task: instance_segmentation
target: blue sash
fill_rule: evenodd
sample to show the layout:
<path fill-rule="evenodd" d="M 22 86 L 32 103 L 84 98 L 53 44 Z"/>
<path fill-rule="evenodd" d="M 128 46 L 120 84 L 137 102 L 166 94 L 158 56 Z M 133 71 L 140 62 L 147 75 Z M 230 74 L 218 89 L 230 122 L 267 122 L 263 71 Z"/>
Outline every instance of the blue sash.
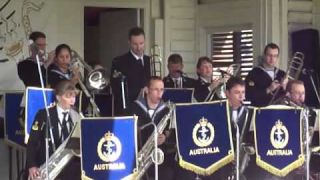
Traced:
<path fill-rule="evenodd" d="M 107 118 L 103 117 L 97 118 L 85 118 L 81 120 L 81 145 L 82 159 L 81 157 L 82 165 L 82 179 L 102 179 L 117 180 L 136 175 L 137 161 L 137 122 L 136 118 L 132 116 L 126 117 L 117 117 Z"/>
<path fill-rule="evenodd" d="M 180 167 L 193 171 L 198 174 L 205 175 L 210 175 L 234 159 L 234 153 L 231 132 L 229 112 L 227 101 L 214 101 L 216 102 L 185 104 L 177 104 L 176 109 L 176 121 L 177 141 L 179 160 Z"/>
<path fill-rule="evenodd" d="M 301 166 L 304 162 L 304 158 L 302 142 L 302 131 L 301 127 L 302 119 L 302 108 L 297 108 L 279 105 L 275 105 L 262 108 L 255 108 L 253 116 L 254 124 L 254 129 L 256 152 L 256 159 L 257 165 L 269 172 L 277 176 L 285 176 L 293 170 Z"/>

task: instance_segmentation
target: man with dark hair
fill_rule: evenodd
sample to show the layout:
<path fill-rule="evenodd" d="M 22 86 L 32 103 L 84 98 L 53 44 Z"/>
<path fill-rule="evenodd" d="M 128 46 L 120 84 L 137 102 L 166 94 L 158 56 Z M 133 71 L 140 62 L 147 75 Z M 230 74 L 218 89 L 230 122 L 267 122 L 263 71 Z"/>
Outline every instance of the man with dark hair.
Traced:
<path fill-rule="evenodd" d="M 279 48 L 275 43 L 270 43 L 265 47 L 264 52 L 264 58 L 263 63 L 253 68 L 249 73 L 246 78 L 246 83 L 247 97 L 250 102 L 251 100 L 251 105 L 256 106 L 266 106 L 274 102 L 270 101 L 274 101 L 284 94 L 287 81 L 287 78 L 285 78 L 285 72 L 276 67 L 278 62 L 279 54 Z"/>
<path fill-rule="evenodd" d="M 150 60 L 149 56 L 144 55 L 145 45 L 145 35 L 143 29 L 138 27 L 134 27 L 129 32 L 129 38 L 128 42 L 130 46 L 129 52 L 115 58 L 112 63 L 111 76 L 111 84 L 112 92 L 114 96 L 114 102 L 115 115 L 120 115 L 124 113 L 124 101 L 126 106 L 136 100 L 141 90 L 144 86 L 147 80 L 150 76 Z M 125 86 L 123 89 L 121 85 L 122 81 Z"/>
<path fill-rule="evenodd" d="M 129 114 L 132 115 L 134 114 L 138 116 L 138 127 L 142 128 L 141 127 L 153 121 L 156 125 L 163 119 L 163 117 L 169 113 L 169 109 L 167 105 L 162 101 L 162 97 L 164 90 L 164 84 L 161 78 L 156 76 L 152 76 L 146 83 L 146 89 L 144 97 L 140 97 L 132 103 L 129 109 Z M 158 135 L 158 144 L 160 148 L 164 150 L 165 156 L 165 160 L 163 164 L 159 165 L 159 180 L 169 180 L 174 178 L 174 169 L 175 163 L 174 158 L 174 154 L 168 155 L 165 150 L 165 143 L 170 134 L 169 129 L 166 127 L 165 131 Z M 139 150 L 144 145 L 153 132 L 154 128 L 151 126 L 147 126 L 139 130 L 140 135 L 139 138 Z M 151 167 L 148 171 L 147 176 L 154 177 L 154 169 Z M 167 127 L 169 127 L 169 119 L 168 121 Z"/>
<path fill-rule="evenodd" d="M 46 37 L 44 33 L 43 32 L 35 31 L 36 32 L 32 32 L 29 36 L 29 40 L 31 40 L 32 41 L 29 47 L 30 57 L 18 63 L 18 73 L 19 77 L 23 82 L 26 87 L 29 86 L 34 86 L 39 87 L 41 86 L 39 72 L 38 73 L 37 61 L 36 56 L 38 55 L 40 61 L 41 67 L 42 76 L 44 79 L 44 83 L 46 79 L 46 68 L 52 63 L 54 55 L 54 52 L 50 52 L 47 57 L 45 56 L 46 52 Z"/>
<path fill-rule="evenodd" d="M 168 64 L 167 66 L 169 73 L 163 80 L 164 82 L 164 86 L 167 88 L 194 88 L 194 86 L 195 80 L 191 78 L 185 76 L 183 72 L 183 60 L 181 55 L 179 54 L 171 54 L 168 59 Z"/>
<path fill-rule="evenodd" d="M 223 79 L 213 79 L 213 64 L 211 60 L 207 57 L 200 57 L 198 60 L 197 64 L 197 68 L 198 80 L 196 80 L 195 85 L 194 97 L 198 102 L 202 102 L 206 100 L 211 92 L 216 91 L 222 84 L 221 80 L 222 81 Z M 216 100 L 221 98 L 217 96 L 216 92 L 211 100 Z M 226 82 L 230 76 L 225 76 L 224 79 Z"/>
<path fill-rule="evenodd" d="M 56 102 L 57 102 L 55 106 L 49 108 L 49 111 L 52 128 L 53 137 L 54 141 L 50 141 L 49 144 L 49 152 L 51 156 L 54 153 L 53 148 L 53 142 L 56 148 L 57 148 L 67 139 L 73 128 L 80 119 L 80 116 L 73 108 L 75 101 L 76 95 L 78 91 L 72 82 L 68 81 L 62 81 L 55 87 Z M 46 158 L 46 147 L 45 143 L 47 123 L 47 115 L 45 109 L 40 109 L 37 113 L 34 119 L 27 146 L 27 151 L 26 168 L 27 168 L 29 177 L 33 179 L 41 175 L 39 168 L 45 162 Z M 60 174 L 58 179 L 63 179 L 67 180 L 72 179 L 80 179 L 80 163 L 79 159 L 73 159 L 66 167 L 64 171 Z"/>

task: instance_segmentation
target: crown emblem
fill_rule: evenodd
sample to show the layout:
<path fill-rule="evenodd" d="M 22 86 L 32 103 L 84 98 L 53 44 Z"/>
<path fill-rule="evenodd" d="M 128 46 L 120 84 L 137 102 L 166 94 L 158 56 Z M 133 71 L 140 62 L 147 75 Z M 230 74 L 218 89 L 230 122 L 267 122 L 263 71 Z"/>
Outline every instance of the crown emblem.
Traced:
<path fill-rule="evenodd" d="M 104 139 L 107 141 L 109 141 L 113 139 L 114 135 L 114 134 L 109 131 L 108 132 L 104 134 Z"/>
<path fill-rule="evenodd" d="M 275 123 L 276 128 L 279 129 L 279 128 L 283 127 L 283 123 L 279 120 Z"/>
<path fill-rule="evenodd" d="M 200 126 L 206 126 L 208 122 L 208 119 L 207 119 L 203 117 L 199 120 Z"/>

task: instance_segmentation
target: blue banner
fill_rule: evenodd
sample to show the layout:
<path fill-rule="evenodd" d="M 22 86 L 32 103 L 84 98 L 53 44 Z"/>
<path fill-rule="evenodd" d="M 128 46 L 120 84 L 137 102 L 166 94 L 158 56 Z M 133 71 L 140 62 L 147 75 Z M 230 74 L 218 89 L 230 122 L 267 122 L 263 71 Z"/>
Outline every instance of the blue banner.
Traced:
<path fill-rule="evenodd" d="M 190 103 L 192 102 L 193 94 L 194 89 L 192 88 L 180 88 L 182 89 L 176 88 L 165 88 L 164 94 L 163 94 L 162 98 L 166 103 L 166 101 L 170 101 L 176 103 Z"/>
<path fill-rule="evenodd" d="M 136 175 L 137 161 L 137 122 L 136 118 L 132 116 L 126 117 L 102 118 L 86 118 L 81 120 L 81 150 L 82 156 L 81 160 L 82 172 L 82 179 L 90 179 L 101 180 L 105 179 L 112 180 L 117 180 L 134 176 Z"/>
<path fill-rule="evenodd" d="M 20 107 L 23 96 L 23 92 L 7 92 L 4 94 L 5 108 L 5 140 L 11 145 L 19 147 L 25 147 L 24 138 L 25 135 L 24 130 L 24 107 Z"/>
<path fill-rule="evenodd" d="M 41 109 L 45 108 L 45 105 L 43 95 L 42 88 L 32 87 L 28 87 L 26 90 L 26 97 L 25 123 L 25 134 L 26 132 L 25 139 L 25 143 L 29 142 L 28 141 L 29 134 L 31 130 L 31 127 L 33 123 L 36 113 Z M 46 89 L 48 88 L 44 89 L 46 96 L 47 105 L 50 106 L 52 106 L 55 100 L 55 97 L 53 89 Z"/>
<path fill-rule="evenodd" d="M 179 158 L 179 164 L 184 168 L 193 171 L 198 174 L 209 175 L 230 162 L 234 159 L 234 153 L 231 132 L 229 112 L 227 101 L 204 103 L 182 104 L 177 104 L 176 109 L 176 122 L 177 142 Z"/>
<path fill-rule="evenodd" d="M 275 175 L 280 176 L 285 176 L 293 170 L 301 166 L 304 162 L 304 154 L 303 154 L 301 121 L 302 115 L 302 109 L 294 107 L 283 106 L 279 105 L 276 105 L 263 108 L 255 108 L 253 116 L 254 124 L 254 130 L 256 150 L 256 159 L 257 165 L 261 167 L 267 171 Z"/>

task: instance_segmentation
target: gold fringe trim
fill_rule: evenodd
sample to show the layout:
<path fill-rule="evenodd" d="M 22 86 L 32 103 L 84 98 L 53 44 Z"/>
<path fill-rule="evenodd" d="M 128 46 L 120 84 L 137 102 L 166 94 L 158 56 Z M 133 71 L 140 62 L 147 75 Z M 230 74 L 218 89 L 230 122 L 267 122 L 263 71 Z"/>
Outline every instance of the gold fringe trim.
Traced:
<path fill-rule="evenodd" d="M 137 178 L 138 173 L 137 172 L 133 172 L 135 173 L 130 174 L 127 176 L 121 179 L 122 180 L 136 180 Z"/>
<path fill-rule="evenodd" d="M 261 160 L 260 156 L 257 155 L 256 161 L 257 165 L 264 169 L 265 170 L 277 176 L 283 177 L 285 176 L 293 170 L 303 165 L 305 160 L 304 156 L 300 154 L 297 160 L 288 165 L 282 169 L 281 170 L 262 160 Z"/>
<path fill-rule="evenodd" d="M 231 151 L 229 151 L 228 155 L 223 158 L 217 162 L 213 164 L 207 168 L 203 168 L 199 166 L 193 164 L 185 161 L 183 159 L 181 155 L 179 158 L 179 165 L 183 168 L 194 172 L 197 174 L 207 176 L 212 174 L 219 169 L 229 163 L 233 161 L 234 159 L 234 153 Z"/>
<path fill-rule="evenodd" d="M 93 179 L 85 175 L 85 171 L 82 171 L 82 174 L 81 179 L 84 180 L 93 180 Z"/>

